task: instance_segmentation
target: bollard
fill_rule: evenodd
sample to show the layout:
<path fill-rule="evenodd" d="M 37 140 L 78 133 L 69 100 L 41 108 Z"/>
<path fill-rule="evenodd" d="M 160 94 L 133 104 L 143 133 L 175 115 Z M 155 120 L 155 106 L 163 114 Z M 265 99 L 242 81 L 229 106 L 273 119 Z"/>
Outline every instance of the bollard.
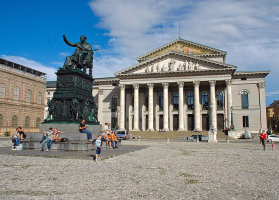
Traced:
<path fill-rule="evenodd" d="M 138 141 L 140 141 L 140 137 L 138 137 Z"/>
<path fill-rule="evenodd" d="M 169 143 L 169 136 L 167 139 L 167 143 Z"/>
<path fill-rule="evenodd" d="M 226 141 L 228 144 L 229 142 L 229 138 L 227 136 Z"/>
<path fill-rule="evenodd" d="M 199 142 L 199 138 L 197 137 L 196 141 L 197 140 L 196 142 Z"/>

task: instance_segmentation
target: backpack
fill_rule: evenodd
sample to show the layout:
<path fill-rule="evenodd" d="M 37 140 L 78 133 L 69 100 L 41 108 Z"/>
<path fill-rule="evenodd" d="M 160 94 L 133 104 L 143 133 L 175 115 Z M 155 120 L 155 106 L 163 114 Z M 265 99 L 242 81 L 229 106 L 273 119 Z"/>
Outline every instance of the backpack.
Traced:
<path fill-rule="evenodd" d="M 61 137 L 60 142 L 68 142 L 69 141 L 68 138 L 62 138 Z"/>

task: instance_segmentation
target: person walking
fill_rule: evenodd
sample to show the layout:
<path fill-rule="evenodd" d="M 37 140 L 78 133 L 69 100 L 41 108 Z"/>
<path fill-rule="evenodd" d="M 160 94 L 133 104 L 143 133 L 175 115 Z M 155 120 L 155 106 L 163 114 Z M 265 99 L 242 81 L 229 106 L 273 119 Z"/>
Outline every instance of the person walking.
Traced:
<path fill-rule="evenodd" d="M 96 155 L 95 162 L 98 162 L 99 160 L 99 156 L 101 153 L 101 148 L 102 144 L 101 137 L 103 136 L 99 135 L 98 136 L 95 142 L 94 146 L 96 146 Z"/>
<path fill-rule="evenodd" d="M 263 150 L 265 151 L 265 144 L 266 138 L 267 136 L 265 131 L 263 129 L 261 135 L 260 133 L 260 138 L 262 146 L 263 146 Z"/>

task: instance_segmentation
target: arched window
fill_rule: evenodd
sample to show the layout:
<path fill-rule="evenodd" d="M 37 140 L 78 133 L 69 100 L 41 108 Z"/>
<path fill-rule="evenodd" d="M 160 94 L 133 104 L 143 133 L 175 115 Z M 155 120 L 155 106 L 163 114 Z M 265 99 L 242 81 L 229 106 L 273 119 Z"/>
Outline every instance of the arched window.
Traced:
<path fill-rule="evenodd" d="M 164 106 L 164 98 L 163 94 L 160 94 L 159 97 L 159 110 L 162 111 Z"/>
<path fill-rule="evenodd" d="M 202 94 L 202 109 L 204 110 L 208 110 L 208 93 L 204 92 Z"/>
<path fill-rule="evenodd" d="M 174 93 L 173 96 L 173 110 L 178 110 L 179 108 L 179 97 L 178 93 Z"/>
<path fill-rule="evenodd" d="M 26 102 L 29 102 L 30 104 L 31 100 L 31 90 L 29 89 L 28 88 L 26 98 Z"/>
<path fill-rule="evenodd" d="M 148 108 L 149 104 L 149 95 L 147 95 L 149 94 L 145 95 L 145 103 L 146 111 L 148 111 L 149 106 Z"/>
<path fill-rule="evenodd" d="M 118 97 L 115 95 L 113 95 L 111 101 L 111 112 L 116 112 L 117 110 L 117 103 Z"/>
<path fill-rule="evenodd" d="M 29 127 L 30 125 L 30 118 L 27 116 L 25 119 L 25 127 Z"/>
<path fill-rule="evenodd" d="M 18 119 L 16 115 L 15 114 L 12 118 L 12 125 L 11 123 L 12 127 L 17 127 L 17 123 Z"/>
<path fill-rule="evenodd" d="M 5 84 L 1 83 L 0 86 L 0 98 L 5 98 L 5 88 L 6 88 Z"/>
<path fill-rule="evenodd" d="M 39 127 L 41 122 L 40 118 L 38 117 L 37 116 L 36 123 L 36 127 Z"/>
<path fill-rule="evenodd" d="M 42 104 L 42 93 L 40 92 L 38 92 L 37 104 Z"/>
<path fill-rule="evenodd" d="M 247 91 L 243 91 L 242 90 L 241 95 L 242 109 L 249 109 L 248 94 L 248 92 Z"/>
<path fill-rule="evenodd" d="M 0 114 L 0 126 L 3 126 L 3 116 L 4 115 Z"/>
<path fill-rule="evenodd" d="M 19 100 L 19 89 L 20 88 L 16 87 L 14 89 L 14 100 Z"/>
<path fill-rule="evenodd" d="M 194 108 L 194 97 L 193 93 L 188 93 L 187 96 L 187 104 L 188 110 L 193 110 Z"/>
<path fill-rule="evenodd" d="M 224 101 L 223 100 L 223 93 L 222 92 L 218 92 L 216 93 L 217 105 L 217 110 L 223 110 Z"/>

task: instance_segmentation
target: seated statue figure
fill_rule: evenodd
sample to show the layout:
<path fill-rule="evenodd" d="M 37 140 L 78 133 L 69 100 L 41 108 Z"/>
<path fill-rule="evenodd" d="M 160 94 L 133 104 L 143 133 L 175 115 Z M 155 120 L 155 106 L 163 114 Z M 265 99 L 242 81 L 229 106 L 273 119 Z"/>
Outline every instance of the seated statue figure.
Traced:
<path fill-rule="evenodd" d="M 74 47 L 76 47 L 74 54 L 70 56 L 67 56 L 66 60 L 63 67 L 65 69 L 71 69 L 82 68 L 86 73 L 86 68 L 90 68 L 90 70 L 93 66 L 93 55 L 94 53 L 92 48 L 90 44 L 86 42 L 87 37 L 83 35 L 80 37 L 80 41 L 82 42 L 73 43 L 69 42 L 66 37 L 67 36 L 63 35 L 64 40 L 67 45 Z"/>

